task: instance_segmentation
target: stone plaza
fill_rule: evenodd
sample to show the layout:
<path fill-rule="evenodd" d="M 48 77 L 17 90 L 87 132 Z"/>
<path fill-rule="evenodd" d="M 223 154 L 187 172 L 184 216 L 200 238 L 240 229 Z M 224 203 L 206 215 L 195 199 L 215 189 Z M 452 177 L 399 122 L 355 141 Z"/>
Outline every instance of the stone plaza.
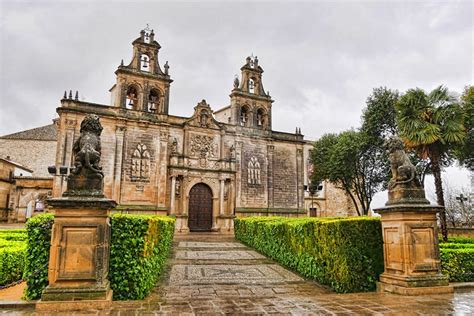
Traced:
<path fill-rule="evenodd" d="M 69 312 L 68 315 L 230 315 L 238 314 L 261 315 L 271 314 L 276 315 L 452 315 L 469 315 L 474 309 L 474 293 L 458 291 L 452 294 L 411 296 L 372 292 L 367 293 L 335 294 L 328 289 L 293 273 L 236 241 L 230 235 L 200 234 L 180 234 L 175 237 L 173 251 L 166 270 L 152 294 L 144 301 L 114 301 L 108 310 L 94 310 L 93 306 L 81 312 Z M 2 314 L 27 315 L 56 315 L 56 313 L 37 313 L 32 305 L 9 307 L 0 300 Z"/>

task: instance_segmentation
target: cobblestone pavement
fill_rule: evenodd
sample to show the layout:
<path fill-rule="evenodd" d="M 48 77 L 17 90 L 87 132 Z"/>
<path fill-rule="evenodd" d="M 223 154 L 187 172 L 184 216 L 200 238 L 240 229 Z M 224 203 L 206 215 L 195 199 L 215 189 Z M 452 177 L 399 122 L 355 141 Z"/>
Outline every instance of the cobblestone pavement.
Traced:
<path fill-rule="evenodd" d="M 91 314 L 124 315 L 194 315 L 250 314 L 259 315 L 273 314 L 294 315 L 426 315 L 465 315 L 474 314 L 474 291 L 447 295 L 405 296 L 375 293 L 336 294 L 325 288 L 285 269 L 249 248 L 235 241 L 233 237 L 209 234 L 199 235 L 190 234 L 176 236 L 172 256 L 168 263 L 168 267 L 153 293 L 144 301 L 113 302 L 111 310 L 73 313 L 79 315 Z M 17 314 L 35 314 L 33 310 L 16 310 Z"/>

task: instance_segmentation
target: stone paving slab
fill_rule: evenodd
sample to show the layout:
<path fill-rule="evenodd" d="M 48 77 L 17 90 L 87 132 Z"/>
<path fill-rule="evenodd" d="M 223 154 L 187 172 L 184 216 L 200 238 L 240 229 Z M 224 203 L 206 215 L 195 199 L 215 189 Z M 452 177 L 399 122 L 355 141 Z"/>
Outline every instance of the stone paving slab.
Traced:
<path fill-rule="evenodd" d="M 274 264 L 244 265 L 173 265 L 170 277 L 170 284 L 187 284 L 191 282 L 194 284 L 217 284 L 221 283 L 232 284 L 251 283 L 249 284 L 262 283 L 277 283 L 303 281 L 302 278 L 278 265 Z"/>
<path fill-rule="evenodd" d="M 239 248 L 246 247 L 240 243 L 234 242 L 200 242 L 186 241 L 182 241 L 178 243 L 178 247 L 181 248 L 215 248 L 219 249 L 224 248 Z"/>
<path fill-rule="evenodd" d="M 237 250 L 215 251 L 183 251 L 181 250 L 176 252 L 176 259 L 188 259 L 211 260 L 235 260 L 258 259 L 266 259 L 266 257 L 254 251 L 242 250 L 243 251 Z"/>

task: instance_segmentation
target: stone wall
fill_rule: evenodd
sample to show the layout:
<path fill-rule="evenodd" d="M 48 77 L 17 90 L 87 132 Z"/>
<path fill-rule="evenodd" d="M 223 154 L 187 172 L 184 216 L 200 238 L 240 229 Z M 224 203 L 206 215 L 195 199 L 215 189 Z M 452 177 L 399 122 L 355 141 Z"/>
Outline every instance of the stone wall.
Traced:
<path fill-rule="evenodd" d="M 297 208 L 298 199 L 297 182 L 298 174 L 297 176 L 296 161 L 296 149 L 292 146 L 285 147 L 284 145 L 276 145 L 273 156 L 273 208 Z"/>
<path fill-rule="evenodd" d="M 33 170 L 33 177 L 45 177 L 50 176 L 47 169 L 48 166 L 54 165 L 57 142 L 55 141 L 30 140 L 14 139 L 0 139 L 0 157 L 4 158 L 10 155 L 10 160 L 14 161 L 28 168 Z"/>

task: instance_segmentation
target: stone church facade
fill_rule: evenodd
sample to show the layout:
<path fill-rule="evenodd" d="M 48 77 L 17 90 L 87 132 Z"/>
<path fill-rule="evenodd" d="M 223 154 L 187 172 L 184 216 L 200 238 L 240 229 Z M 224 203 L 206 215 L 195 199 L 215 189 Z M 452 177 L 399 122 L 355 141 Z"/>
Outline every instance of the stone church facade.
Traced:
<path fill-rule="evenodd" d="M 264 215 L 308 216 L 311 205 L 315 208 L 318 216 L 351 215 L 351 206 L 344 193 L 327 184 L 322 185 L 318 194 L 311 198 L 306 190 L 308 182 L 310 142 L 305 140 L 299 129 L 294 133 L 279 132 L 272 129 L 272 98 L 264 89 L 262 77 L 263 71 L 257 58 L 248 57 L 241 69 L 240 78 L 235 78 L 230 96 L 230 105 L 215 111 L 203 99 L 195 107 L 191 117 L 181 117 L 168 114 L 172 105 L 170 93 L 171 78 L 167 61 L 162 67 L 158 61 L 160 46 L 155 39 L 153 31 L 142 30 L 139 37 L 133 43 L 133 58 L 128 65 L 122 63 L 115 72 L 117 82 L 110 90 L 112 98 L 112 105 L 96 104 L 79 100 L 72 92 L 65 94 L 58 109 L 58 142 L 55 163 L 58 171 L 61 166 L 71 167 L 73 142 L 79 135 L 80 124 L 85 115 L 92 113 L 99 115 L 104 129 L 101 136 L 102 146 L 102 157 L 101 164 L 105 175 L 104 184 L 105 195 L 117 201 L 118 205 L 117 211 L 132 213 L 153 213 L 174 215 L 177 219 L 177 229 L 181 231 L 223 231 L 232 229 L 232 217 L 237 216 Z M 59 174 L 54 177 L 53 196 L 59 196 L 66 188 L 66 177 Z"/>

